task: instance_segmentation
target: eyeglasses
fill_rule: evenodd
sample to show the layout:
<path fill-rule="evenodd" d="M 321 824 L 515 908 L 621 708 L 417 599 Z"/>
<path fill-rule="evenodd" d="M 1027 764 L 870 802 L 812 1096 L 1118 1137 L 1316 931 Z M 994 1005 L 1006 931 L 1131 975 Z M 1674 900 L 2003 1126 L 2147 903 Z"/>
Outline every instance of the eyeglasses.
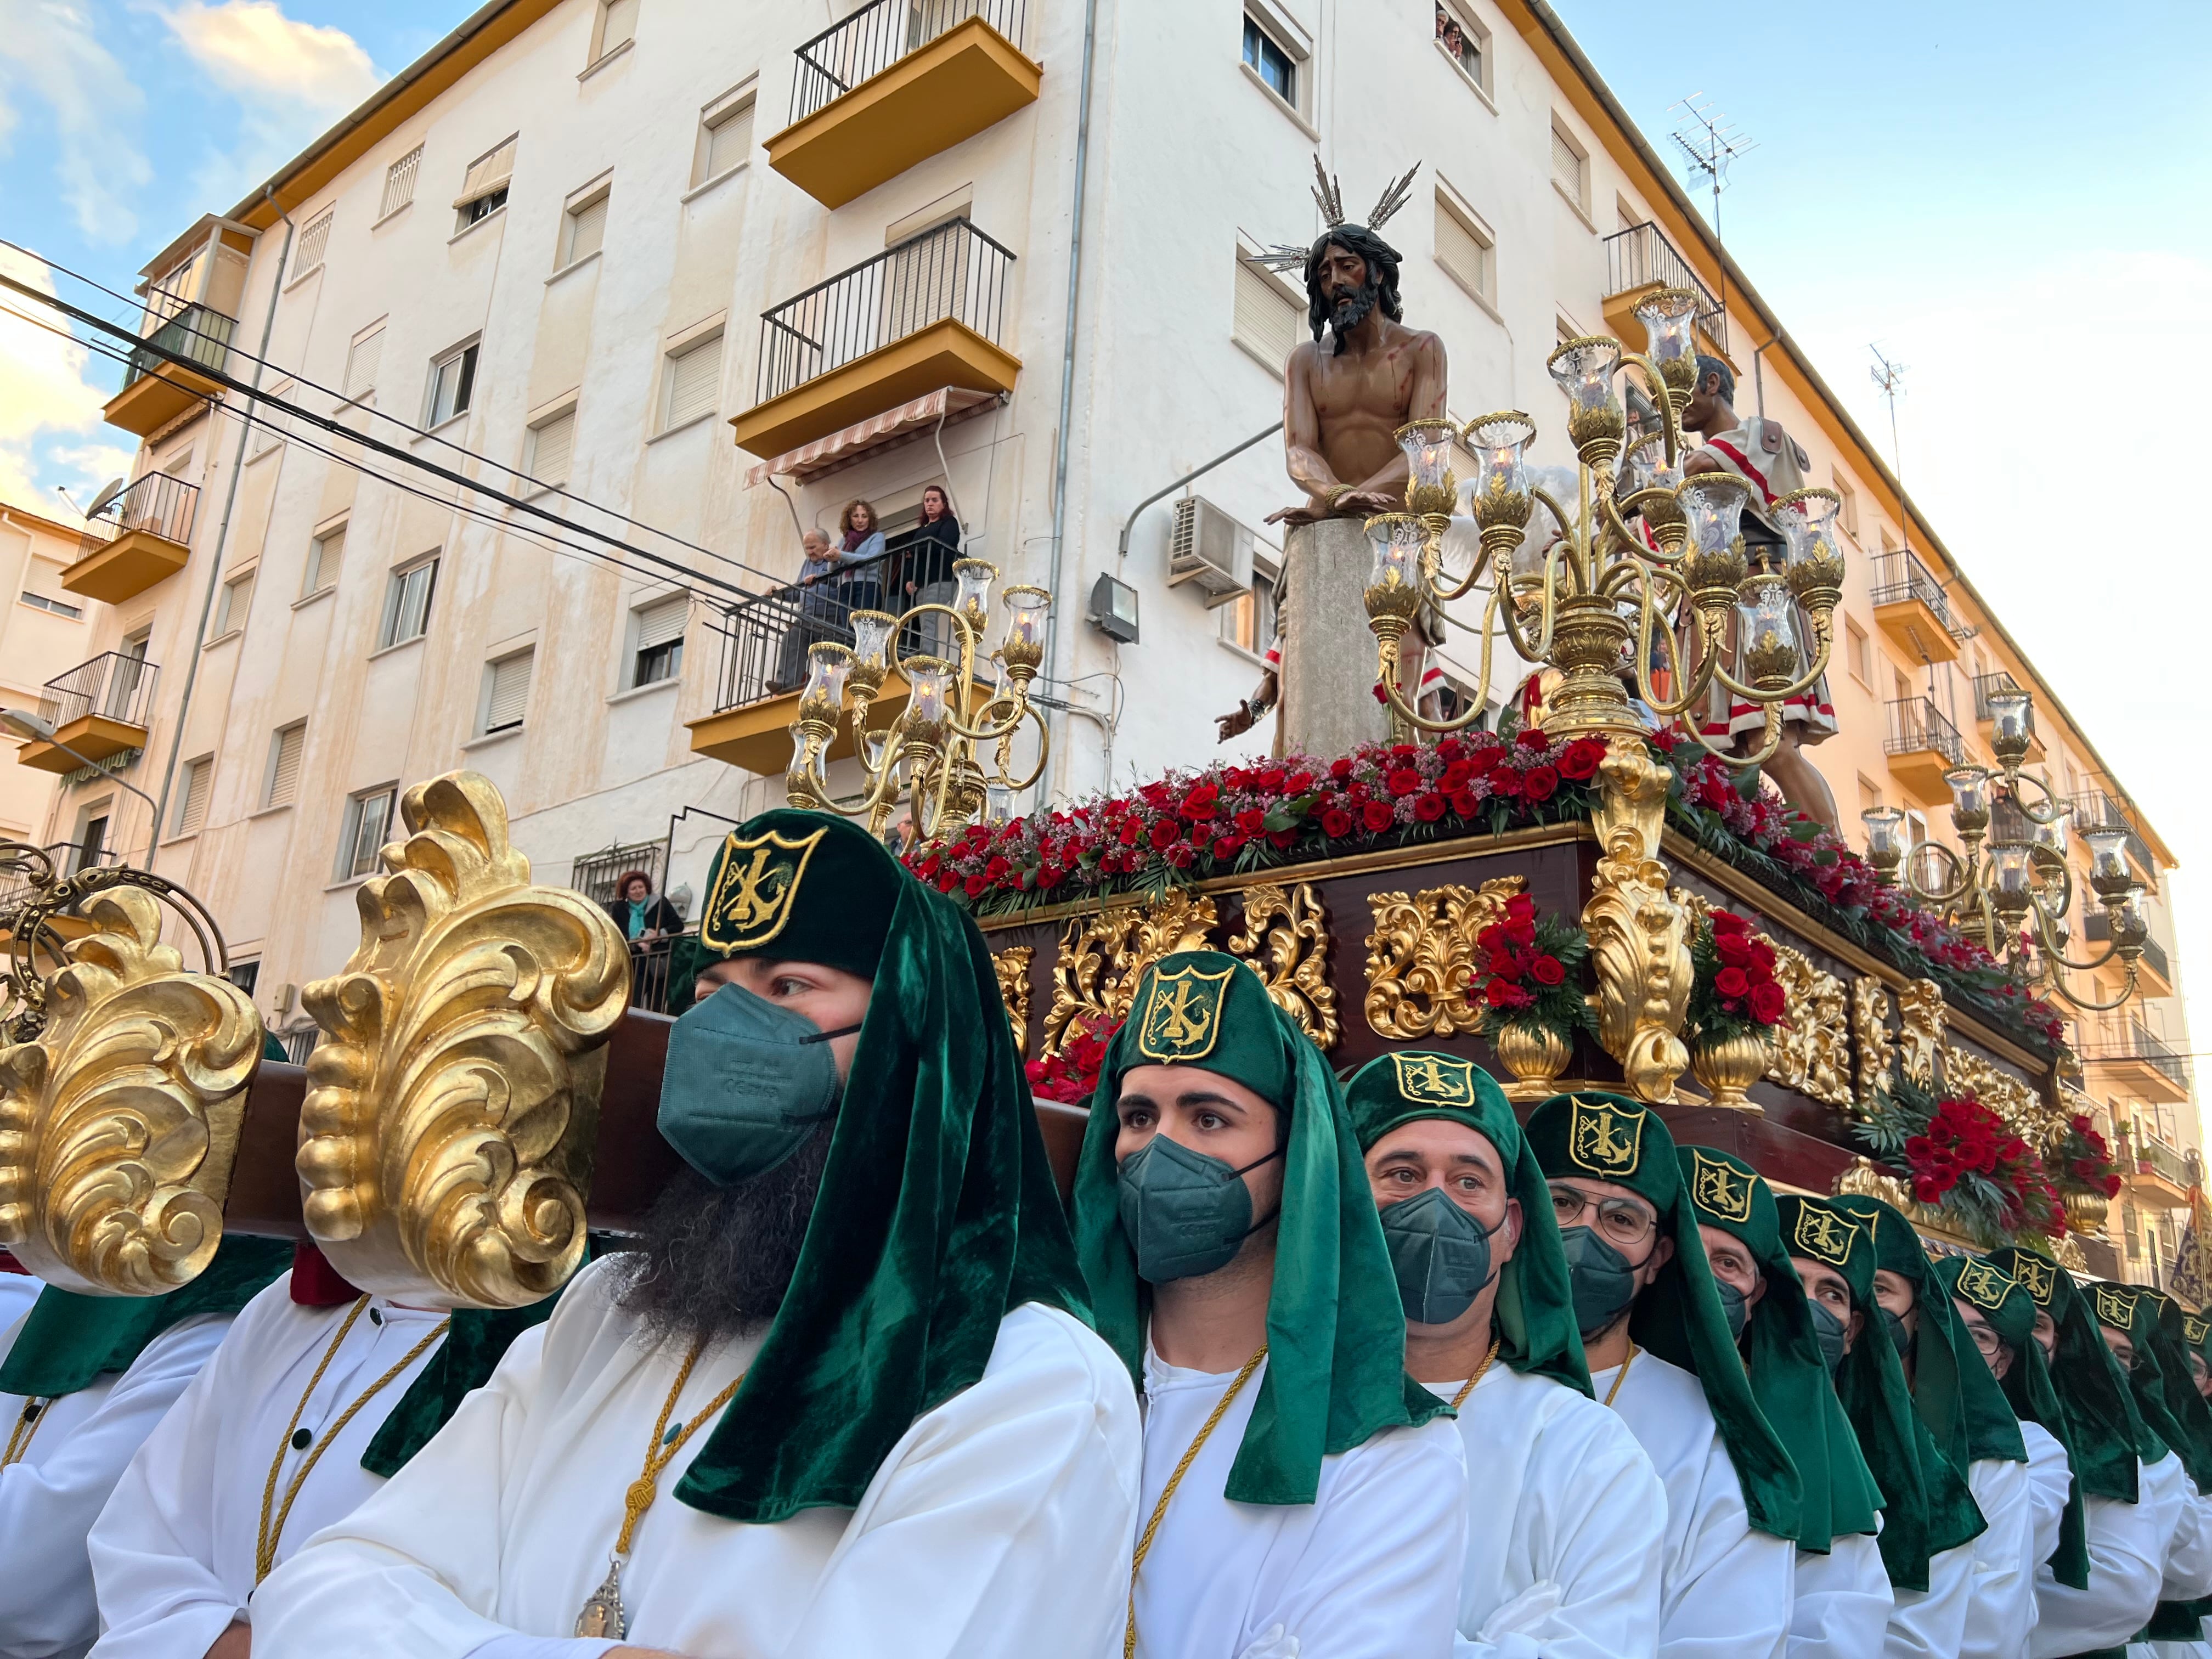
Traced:
<path fill-rule="evenodd" d="M 1966 1328 L 1975 1346 L 1984 1358 L 1995 1358 L 2002 1346 L 1998 1334 L 1990 1327 L 1984 1323 L 1973 1322 L 1966 1324 Z"/>
<path fill-rule="evenodd" d="M 1632 1247 L 1647 1241 L 1656 1231 L 1656 1220 L 1650 1212 L 1635 1200 L 1621 1197 L 1593 1200 L 1572 1187 L 1554 1184 L 1550 1189 L 1556 1220 L 1561 1228 L 1588 1224 L 1615 1246 Z M 1585 1218 L 1594 1209 L 1595 1218 Z"/>

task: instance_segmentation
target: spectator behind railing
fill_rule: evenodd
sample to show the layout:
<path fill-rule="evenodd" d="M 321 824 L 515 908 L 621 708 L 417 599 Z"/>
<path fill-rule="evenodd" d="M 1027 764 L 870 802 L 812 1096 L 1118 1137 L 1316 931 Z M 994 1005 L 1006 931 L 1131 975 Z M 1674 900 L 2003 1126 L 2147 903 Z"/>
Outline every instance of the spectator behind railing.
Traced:
<path fill-rule="evenodd" d="M 957 591 L 952 565 L 960 556 L 961 527 L 950 506 L 947 492 L 939 485 L 927 486 L 921 497 L 921 521 L 907 551 L 906 591 L 908 605 L 951 605 Z M 917 624 L 918 650 L 924 654 L 949 658 L 954 657 L 954 634 L 950 619 L 939 614 L 921 617 Z"/>
<path fill-rule="evenodd" d="M 846 585 L 832 580 L 848 562 L 845 555 L 832 550 L 828 533 L 819 529 L 808 529 L 803 535 L 804 556 L 797 587 L 787 592 L 797 600 L 797 617 L 785 633 L 771 689 L 780 693 L 799 689 L 805 678 L 807 651 L 817 641 L 850 641 Z"/>
<path fill-rule="evenodd" d="M 880 557 L 885 551 L 885 540 L 872 505 L 857 497 L 845 507 L 839 524 L 843 537 L 838 550 L 844 564 L 855 565 Z M 844 598 L 848 610 L 880 608 L 883 597 L 878 577 L 856 578 L 846 586 Z"/>
<path fill-rule="evenodd" d="M 617 883 L 617 897 L 606 902 L 605 909 L 635 949 L 640 945 L 682 931 L 684 921 L 666 898 L 653 894 L 651 878 L 644 871 L 631 871 L 623 875 Z"/>

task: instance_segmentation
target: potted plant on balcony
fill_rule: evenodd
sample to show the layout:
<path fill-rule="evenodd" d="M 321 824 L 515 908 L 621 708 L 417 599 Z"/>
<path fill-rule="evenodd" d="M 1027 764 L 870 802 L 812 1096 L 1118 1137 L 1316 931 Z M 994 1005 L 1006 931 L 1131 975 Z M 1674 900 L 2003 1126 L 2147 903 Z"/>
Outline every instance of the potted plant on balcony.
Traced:
<path fill-rule="evenodd" d="M 2123 1179 L 2111 1148 L 2087 1114 L 2072 1115 L 2067 1132 L 2052 1152 L 2051 1163 L 2055 1173 L 2054 1184 L 2060 1195 L 2073 1231 L 2091 1237 L 2102 1232 L 2111 1199 L 2119 1193 Z"/>
<path fill-rule="evenodd" d="M 1693 979 L 1686 1016 L 1692 1073 L 1706 1088 L 1715 1106 L 1759 1111 L 1746 1093 L 1769 1065 L 1768 1031 L 1786 1019 L 1786 995 L 1774 977 L 1775 950 L 1766 939 L 1752 933 L 1750 921 L 1732 912 L 1712 908 L 1698 921 L 1692 939 Z"/>
<path fill-rule="evenodd" d="M 1534 901 L 1524 893 L 1510 898 L 1500 918 L 1479 932 L 1476 943 L 1484 960 L 1471 977 L 1471 991 L 1481 1014 L 1480 1028 L 1514 1079 L 1504 1091 L 1514 1101 L 1540 1101 L 1554 1091 L 1554 1081 L 1568 1063 L 1576 1032 L 1594 1029 L 1594 1016 L 1581 982 L 1589 946 L 1582 928 L 1558 915 L 1538 917 Z"/>

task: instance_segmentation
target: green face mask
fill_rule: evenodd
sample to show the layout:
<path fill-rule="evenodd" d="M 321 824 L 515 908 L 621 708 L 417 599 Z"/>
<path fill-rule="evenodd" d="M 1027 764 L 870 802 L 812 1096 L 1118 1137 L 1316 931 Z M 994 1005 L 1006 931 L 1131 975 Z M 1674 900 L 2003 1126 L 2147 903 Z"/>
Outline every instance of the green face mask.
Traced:
<path fill-rule="evenodd" d="M 1611 1327 L 1628 1308 L 1636 1295 L 1636 1270 L 1621 1253 L 1585 1225 L 1564 1229 L 1559 1237 L 1569 1267 L 1574 1310 L 1580 1334 L 1588 1340 Z"/>
<path fill-rule="evenodd" d="M 1884 1326 L 1893 1346 L 1901 1360 L 1909 1359 L 1912 1354 L 1915 1338 L 1909 1333 L 1901 1316 L 1886 1307 L 1881 1311 Z"/>
<path fill-rule="evenodd" d="M 860 1030 L 859 1025 L 824 1033 L 805 1018 L 730 983 L 678 1018 L 670 1033 L 657 1122 L 661 1133 L 690 1165 L 718 1186 L 733 1186 L 774 1170 L 793 1155 L 819 1125 L 836 1116 L 844 1087 L 828 1042 Z"/>
<path fill-rule="evenodd" d="M 1118 1173 L 1119 1212 L 1122 1228 L 1136 1255 L 1138 1276 L 1152 1285 L 1214 1273 L 1233 1260 L 1243 1239 L 1271 1217 L 1254 1224 L 1249 1192 L 1241 1177 L 1244 1173 L 1281 1155 L 1279 1149 L 1238 1170 L 1158 1133 L 1121 1164 Z"/>
<path fill-rule="evenodd" d="M 1741 1288 L 1715 1274 L 1712 1284 L 1719 1299 L 1732 1338 L 1740 1340 L 1747 1324 L 1750 1306 L 1745 1292 Z"/>
<path fill-rule="evenodd" d="M 1492 1279 L 1491 1234 L 1440 1189 L 1432 1186 L 1413 1198 L 1382 1207 L 1379 1218 L 1407 1319 L 1429 1325 L 1446 1324 L 1463 1316 Z"/>
<path fill-rule="evenodd" d="M 1814 1335 L 1825 1362 L 1832 1373 L 1840 1365 L 1847 1352 L 1847 1323 L 1820 1302 L 1808 1297 L 1808 1304 L 1811 1314 Z"/>

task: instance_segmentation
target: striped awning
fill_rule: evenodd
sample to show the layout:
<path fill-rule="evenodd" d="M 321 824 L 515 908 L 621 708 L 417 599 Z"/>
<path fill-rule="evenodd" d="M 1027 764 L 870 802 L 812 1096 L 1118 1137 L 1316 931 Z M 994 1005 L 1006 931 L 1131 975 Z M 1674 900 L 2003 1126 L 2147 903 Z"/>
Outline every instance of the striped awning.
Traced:
<path fill-rule="evenodd" d="M 832 471 L 876 451 L 911 438 L 941 422 L 948 424 L 996 402 L 1000 393 L 957 387 L 944 387 L 751 466 L 744 476 L 748 488 L 757 486 L 773 476 L 794 476 L 804 481 Z"/>

